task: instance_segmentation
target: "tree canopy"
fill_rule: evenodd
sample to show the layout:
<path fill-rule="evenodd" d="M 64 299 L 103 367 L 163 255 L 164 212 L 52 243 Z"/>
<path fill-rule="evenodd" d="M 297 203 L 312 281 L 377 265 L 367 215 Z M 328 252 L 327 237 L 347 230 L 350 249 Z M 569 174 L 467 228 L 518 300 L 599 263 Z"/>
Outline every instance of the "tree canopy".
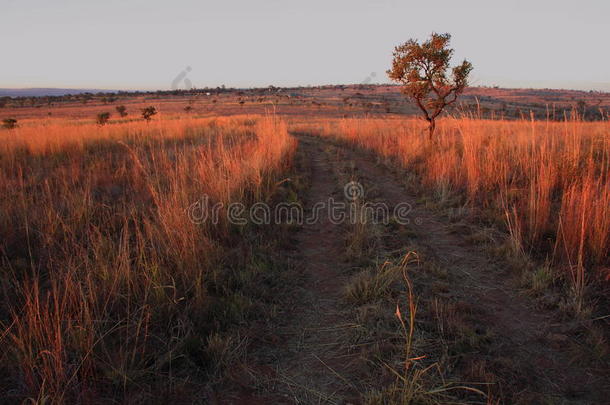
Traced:
<path fill-rule="evenodd" d="M 435 128 L 435 120 L 447 106 L 455 102 L 468 84 L 468 76 L 472 69 L 472 64 L 466 60 L 450 69 L 450 63 L 454 50 L 449 47 L 451 35 L 447 33 L 443 34 L 432 33 L 430 38 L 420 44 L 417 40 L 411 39 L 403 44 L 396 47 L 393 56 L 392 68 L 387 72 L 390 79 L 402 85 L 402 92 L 408 97 L 414 101 L 429 124 L 429 133 L 432 138 Z"/>

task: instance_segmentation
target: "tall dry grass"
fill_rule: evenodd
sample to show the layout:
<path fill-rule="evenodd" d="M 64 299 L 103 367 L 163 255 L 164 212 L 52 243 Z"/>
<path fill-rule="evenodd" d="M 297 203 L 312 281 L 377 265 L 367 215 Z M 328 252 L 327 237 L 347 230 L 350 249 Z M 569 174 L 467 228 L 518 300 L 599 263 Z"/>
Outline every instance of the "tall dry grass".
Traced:
<path fill-rule="evenodd" d="M 239 118 L 190 119 L 97 126 L 83 123 L 34 125 L 0 133 L 0 236 L 1 240 L 0 301 L 0 397 L 49 403 L 98 402 L 108 397 L 128 402 L 146 402 L 150 395 L 171 393 L 181 376 L 176 366 L 207 361 L 194 345 L 214 330 L 207 284 L 213 271 L 225 261 L 222 249 L 232 241 L 228 222 L 196 224 L 189 220 L 186 208 L 206 194 L 212 202 L 251 202 L 271 194 L 276 176 L 287 168 L 296 147 L 283 122 L 273 117 Z M 194 360 L 185 354 L 195 352 Z"/>
<path fill-rule="evenodd" d="M 574 120 L 562 122 L 538 121 L 494 121 L 465 118 L 446 118 L 439 123 L 436 143 L 430 143 L 423 134 L 421 121 L 413 119 L 345 119 L 325 122 L 315 128 L 324 136 L 335 137 L 393 160 L 419 174 L 425 184 L 462 194 L 469 205 L 490 213 L 511 235 L 515 249 L 549 257 L 557 263 L 563 263 L 576 291 L 581 293 L 587 278 L 593 275 L 590 269 L 607 267 L 610 244 L 610 124 L 606 122 L 591 123 Z"/>

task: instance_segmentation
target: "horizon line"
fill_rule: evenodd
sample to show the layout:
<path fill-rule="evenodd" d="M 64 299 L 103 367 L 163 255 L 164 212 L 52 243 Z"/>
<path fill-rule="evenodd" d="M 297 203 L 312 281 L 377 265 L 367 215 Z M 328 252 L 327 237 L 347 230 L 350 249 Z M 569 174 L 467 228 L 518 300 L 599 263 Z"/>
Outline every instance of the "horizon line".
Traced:
<path fill-rule="evenodd" d="M 272 87 L 280 89 L 301 88 L 327 87 L 346 86 L 375 86 L 400 87 L 400 84 L 390 83 L 328 83 L 324 84 L 288 85 L 281 86 L 270 84 L 266 86 L 231 86 L 223 84 L 212 86 L 208 86 L 200 87 L 194 86 L 190 89 L 168 89 L 149 87 L 136 88 L 96 87 L 83 86 L 81 87 L 61 86 L 55 87 L 44 86 L 24 87 L 0 86 L 0 91 L 5 90 L 19 90 L 23 91 L 30 90 L 71 90 L 84 92 L 91 91 L 111 93 L 116 92 L 142 93 L 159 92 L 186 91 L 195 91 L 208 89 L 212 90 L 223 87 L 227 89 L 245 90 L 264 89 Z M 567 91 L 610 93 L 610 83 L 605 83 L 601 82 L 600 85 L 605 86 L 609 89 L 588 88 L 533 86 L 505 86 L 493 84 L 483 84 L 471 85 L 466 88 L 485 88 L 511 90 L 544 90 Z"/>

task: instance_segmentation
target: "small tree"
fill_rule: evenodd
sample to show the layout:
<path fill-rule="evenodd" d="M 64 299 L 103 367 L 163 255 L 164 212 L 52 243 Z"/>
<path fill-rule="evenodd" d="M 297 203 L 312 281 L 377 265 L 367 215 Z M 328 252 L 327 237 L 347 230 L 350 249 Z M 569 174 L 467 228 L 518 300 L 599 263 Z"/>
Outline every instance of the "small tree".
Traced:
<path fill-rule="evenodd" d="M 187 113 L 190 113 L 192 110 L 193 109 L 192 106 L 188 105 L 184 107 L 184 111 Z"/>
<path fill-rule="evenodd" d="M 96 121 L 98 125 L 103 126 L 107 123 L 110 118 L 110 113 L 108 112 L 104 112 L 97 114 L 97 117 Z"/>
<path fill-rule="evenodd" d="M 13 118 L 7 118 L 2 120 L 2 127 L 6 129 L 13 129 L 17 127 L 17 120 Z"/>
<path fill-rule="evenodd" d="M 125 117 L 128 115 L 126 107 L 124 105 L 120 105 L 115 107 L 116 111 L 119 113 L 120 117 Z"/>
<path fill-rule="evenodd" d="M 429 124 L 429 138 L 433 138 L 435 127 L 435 120 L 447 106 L 455 102 L 468 84 L 467 79 L 472 69 L 472 64 L 466 60 L 451 69 L 451 77 L 448 77 L 449 64 L 454 50 L 448 47 L 451 38 L 450 34 L 440 34 L 432 33 L 431 38 L 420 45 L 417 40 L 411 39 L 405 43 L 396 47 L 393 56 L 392 68 L 386 72 L 390 79 L 401 84 L 403 93 L 415 102 Z"/>
<path fill-rule="evenodd" d="M 155 107 L 151 106 L 150 106 L 143 109 L 142 110 L 142 116 L 146 121 L 150 121 L 152 117 L 153 116 L 157 114 L 157 111 Z"/>

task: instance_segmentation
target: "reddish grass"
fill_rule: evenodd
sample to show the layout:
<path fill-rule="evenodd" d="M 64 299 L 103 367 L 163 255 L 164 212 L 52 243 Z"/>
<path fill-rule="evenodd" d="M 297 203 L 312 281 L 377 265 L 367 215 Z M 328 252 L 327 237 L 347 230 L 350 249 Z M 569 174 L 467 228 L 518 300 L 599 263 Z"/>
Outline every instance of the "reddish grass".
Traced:
<path fill-rule="evenodd" d="M 607 266 L 610 243 L 610 124 L 606 122 L 589 123 L 578 121 L 557 122 L 505 121 L 447 118 L 440 121 L 436 144 L 428 142 L 423 133 L 423 124 L 417 119 L 355 119 L 329 120 L 312 126 L 302 125 L 300 129 L 317 129 L 321 135 L 334 137 L 372 151 L 418 173 L 424 183 L 433 187 L 448 188 L 464 197 L 466 203 L 482 212 L 492 212 L 491 218 L 501 224 L 513 236 L 513 244 L 517 249 L 548 256 L 558 263 L 567 264 L 576 289 L 581 290 L 586 278 L 592 276 L 591 268 Z"/>
<path fill-rule="evenodd" d="M 238 118 L 188 119 L 118 124 L 101 127 L 81 122 L 32 125 L 0 134 L 0 236 L 3 240 L 0 286 L 3 297 L 0 306 L 0 343 L 6 348 L 0 356 L 0 393 L 11 393 L 17 399 L 53 402 L 95 402 L 108 397 L 141 402 L 154 393 L 168 393 L 179 376 L 172 374 L 172 364 L 184 360 L 184 346 L 210 329 L 208 279 L 221 262 L 224 247 L 231 238 L 228 223 L 197 225 L 190 221 L 185 209 L 206 194 L 214 202 L 253 201 L 271 194 L 275 176 L 287 168 L 295 148 L 294 140 L 288 136 L 285 123 L 272 117 Z M 155 384 L 162 377 L 162 388 Z"/>

